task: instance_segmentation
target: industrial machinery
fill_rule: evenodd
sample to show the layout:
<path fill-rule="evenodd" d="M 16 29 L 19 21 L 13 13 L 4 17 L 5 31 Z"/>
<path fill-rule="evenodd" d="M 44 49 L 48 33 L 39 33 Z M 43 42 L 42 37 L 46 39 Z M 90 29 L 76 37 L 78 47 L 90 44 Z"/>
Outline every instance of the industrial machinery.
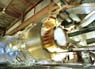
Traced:
<path fill-rule="evenodd" d="M 78 5 L 76 5 L 72 0 L 72 3 L 69 4 L 69 2 L 64 2 L 66 5 L 67 6 L 61 5 L 61 9 L 59 11 L 56 15 L 56 17 L 55 17 L 52 15 L 48 17 L 44 18 L 43 18 L 36 23 L 34 23 L 30 25 L 22 31 L 20 31 L 16 34 L 14 36 L 10 36 L 11 38 L 8 36 L 4 37 L 3 40 L 8 43 L 8 47 L 10 48 L 10 52 L 7 52 L 7 54 L 9 54 L 14 51 L 15 55 L 12 59 L 16 59 L 10 62 L 10 66 L 14 65 L 20 67 L 27 66 L 36 68 L 39 67 L 45 67 L 45 69 L 94 69 L 95 67 L 95 29 L 95 22 L 94 24 L 95 16 L 95 3 L 82 3 L 84 4 L 78 3 Z M 79 2 L 82 0 L 78 0 Z M 61 0 L 62 2 L 64 1 L 62 0 Z M 5 48 L 7 48 L 6 46 Z"/>

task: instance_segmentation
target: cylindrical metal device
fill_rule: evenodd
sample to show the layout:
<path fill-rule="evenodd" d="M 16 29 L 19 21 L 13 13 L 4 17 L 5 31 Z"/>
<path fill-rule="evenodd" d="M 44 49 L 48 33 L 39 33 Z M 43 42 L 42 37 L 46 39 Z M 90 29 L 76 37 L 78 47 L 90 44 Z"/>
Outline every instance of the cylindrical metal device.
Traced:
<path fill-rule="evenodd" d="M 56 28 L 56 30 L 55 34 L 54 31 L 55 29 L 52 28 L 48 30 L 44 30 L 46 29 L 43 30 L 43 25 L 41 22 L 36 23 L 38 24 L 33 25 L 33 27 L 32 27 L 25 32 L 24 31 L 24 36 L 26 41 L 25 42 L 26 46 L 26 50 L 28 50 L 28 51 L 35 60 L 52 60 L 52 54 L 50 53 L 60 51 L 64 50 L 59 47 L 60 44 L 58 44 L 57 46 L 56 41 L 60 43 L 61 42 L 62 42 L 61 40 L 63 40 L 64 43 L 62 44 L 63 45 L 61 46 L 66 45 L 66 38 L 65 34 L 60 27 L 58 29 L 61 29 L 59 31 L 60 35 L 63 34 L 61 35 L 63 36 L 59 36 L 61 37 L 58 39 L 62 38 L 64 39 L 58 40 L 57 36 L 58 38 L 59 35 L 57 34 L 58 33 Z M 49 23 L 49 28 L 51 26 Z M 57 38 L 56 40 L 55 42 L 55 38 Z M 65 38 L 65 43 L 64 41 Z"/>
<path fill-rule="evenodd" d="M 41 35 L 41 31 L 42 23 L 40 22 L 38 23 L 33 25 L 33 27 L 31 27 L 28 31 L 24 33 L 26 41 L 26 43 L 25 41 L 26 47 L 28 51 L 34 59 L 39 60 L 50 60 L 49 56 L 47 52 L 43 50 L 42 46 Z"/>

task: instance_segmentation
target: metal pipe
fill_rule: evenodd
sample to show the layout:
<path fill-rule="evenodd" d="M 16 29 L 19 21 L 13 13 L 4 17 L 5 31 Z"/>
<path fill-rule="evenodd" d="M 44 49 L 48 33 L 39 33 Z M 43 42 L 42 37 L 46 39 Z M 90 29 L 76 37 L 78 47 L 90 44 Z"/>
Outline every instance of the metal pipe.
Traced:
<path fill-rule="evenodd" d="M 86 16 L 81 22 L 80 27 L 85 27 L 92 23 L 95 19 L 95 10 L 93 11 Z"/>
<path fill-rule="evenodd" d="M 88 14 L 94 10 L 95 10 L 95 3 L 84 3 L 80 5 L 76 7 L 76 6 L 72 8 L 67 9 L 67 10 L 69 13 L 80 14 Z"/>
<path fill-rule="evenodd" d="M 87 44 L 95 43 L 95 38 L 93 38 L 85 40 L 87 41 Z"/>
<path fill-rule="evenodd" d="M 60 63 L 48 63 L 46 64 L 35 64 L 35 66 L 58 66 L 71 67 L 75 67 L 73 68 L 79 67 L 77 68 L 83 67 L 83 65 L 79 63 L 62 63 L 64 64 Z"/>
<path fill-rule="evenodd" d="M 95 47 L 90 46 L 92 47 L 90 47 L 87 46 L 79 48 L 73 48 L 65 49 L 59 52 L 54 52 L 56 53 L 60 53 L 71 52 L 75 52 L 88 51 L 95 51 Z M 87 47 L 88 48 L 84 48 L 86 47 Z"/>
<path fill-rule="evenodd" d="M 95 27 L 90 27 L 92 28 L 87 28 L 82 30 L 71 33 L 68 34 L 69 37 L 71 37 L 79 35 L 90 32 L 95 30 Z"/>
<path fill-rule="evenodd" d="M 88 69 L 94 69 L 95 67 L 95 65 L 89 64 L 83 65 L 85 64 L 77 63 L 62 63 L 64 64 L 60 63 L 52 63 L 54 64 L 50 63 L 48 64 L 35 64 L 35 66 L 40 66 L 38 67 L 43 66 L 48 66 L 53 67 L 51 66 L 55 67 L 59 67 L 57 66 L 63 67 L 74 68 L 85 69 L 83 68 Z"/>

